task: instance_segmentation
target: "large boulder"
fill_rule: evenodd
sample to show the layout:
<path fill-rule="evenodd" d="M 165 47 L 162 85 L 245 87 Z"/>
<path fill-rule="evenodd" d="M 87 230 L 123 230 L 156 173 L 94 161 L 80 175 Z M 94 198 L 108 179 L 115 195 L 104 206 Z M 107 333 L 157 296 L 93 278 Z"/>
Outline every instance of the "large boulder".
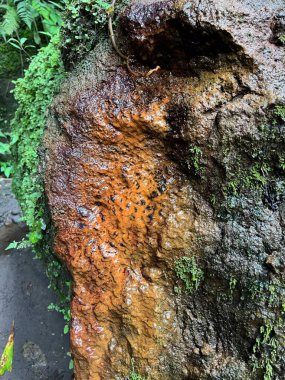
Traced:
<path fill-rule="evenodd" d="M 284 15 L 284 1 L 209 1 L 170 1 L 136 0 L 122 13 L 117 43 L 124 53 L 129 51 L 131 71 L 114 50 L 108 37 L 101 41 L 94 50 L 69 76 L 51 107 L 44 140 L 45 154 L 45 187 L 54 230 L 53 249 L 68 268 L 73 278 L 71 344 L 77 380 L 98 380 L 127 379 L 134 363 L 136 373 L 154 380 L 206 379 L 225 380 L 283 379 L 285 375 L 283 352 L 284 274 L 284 151 L 285 145 L 282 106 L 285 101 L 285 50 L 278 36 Z M 142 75 L 158 65 L 162 68 L 149 76 Z"/>

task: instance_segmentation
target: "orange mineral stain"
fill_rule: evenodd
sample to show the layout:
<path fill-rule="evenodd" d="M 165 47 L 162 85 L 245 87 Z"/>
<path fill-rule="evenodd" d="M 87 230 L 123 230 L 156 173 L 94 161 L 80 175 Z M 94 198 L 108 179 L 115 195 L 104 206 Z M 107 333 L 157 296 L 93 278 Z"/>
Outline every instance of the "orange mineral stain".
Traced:
<path fill-rule="evenodd" d="M 152 379 L 160 379 L 160 361 L 163 353 L 170 349 L 169 340 L 173 342 L 179 338 L 175 307 L 172 294 L 173 282 L 164 273 L 165 264 L 173 267 L 174 259 L 189 242 L 189 229 L 192 225 L 188 188 L 176 166 L 167 155 L 165 142 L 169 129 L 167 122 L 167 106 L 169 101 L 167 97 L 143 99 L 138 88 L 111 82 L 103 86 L 82 91 L 65 106 L 64 113 L 69 116 L 61 119 L 61 133 L 69 137 L 58 141 L 53 151 L 53 165 L 47 164 L 48 181 L 47 193 L 54 223 L 57 229 L 54 244 L 55 251 L 67 265 L 74 279 L 74 293 L 71 306 L 72 319 L 71 334 L 71 344 L 75 362 L 76 380 L 109 380 L 121 378 L 130 374 L 131 359 L 135 360 L 141 373 L 151 374 Z M 164 255 L 164 261 L 159 260 Z"/>

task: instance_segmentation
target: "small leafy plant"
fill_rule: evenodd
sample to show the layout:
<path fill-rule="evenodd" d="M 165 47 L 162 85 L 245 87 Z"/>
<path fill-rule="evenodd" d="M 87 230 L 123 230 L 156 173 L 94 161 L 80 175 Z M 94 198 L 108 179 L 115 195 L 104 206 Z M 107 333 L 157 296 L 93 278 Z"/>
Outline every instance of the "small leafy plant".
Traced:
<path fill-rule="evenodd" d="M 115 25 L 118 19 L 118 16 L 129 0 L 117 0 L 115 9 L 112 8 L 111 1 L 95 0 L 66 0 L 66 11 L 64 17 L 64 22 L 62 30 L 63 35 L 62 42 L 62 47 L 64 62 L 68 67 L 72 67 L 77 62 L 81 60 L 90 50 L 96 46 L 103 34 L 107 32 L 107 26 L 110 13 L 114 12 L 114 19 Z"/>
<path fill-rule="evenodd" d="M 263 369 L 263 380 L 273 380 L 273 367 L 277 360 L 277 352 L 279 343 L 274 334 L 274 327 L 269 321 L 265 325 L 260 327 L 260 335 L 256 339 L 255 344 L 253 348 L 253 358 L 252 356 L 253 364 L 253 373 L 258 369 Z"/>
<path fill-rule="evenodd" d="M 283 35 L 280 35 L 278 39 L 279 39 L 280 42 L 285 44 L 285 34 L 281 34 Z"/>
<path fill-rule="evenodd" d="M 64 320 L 66 321 L 66 325 L 64 327 L 64 334 L 67 334 L 69 331 L 69 324 L 71 319 L 71 315 L 70 310 L 69 308 L 64 308 L 59 306 L 59 305 L 52 303 L 48 306 L 48 310 L 52 311 L 53 310 L 63 315 Z"/>
<path fill-rule="evenodd" d="M 64 76 L 58 45 L 59 41 L 58 37 L 54 37 L 50 44 L 46 47 L 42 48 L 39 53 L 32 61 L 26 73 L 24 78 L 19 78 L 16 82 L 14 93 L 19 105 L 14 118 L 11 124 L 12 129 L 11 134 L 11 150 L 13 158 L 13 189 L 21 206 L 23 213 L 23 219 L 27 224 L 30 230 L 29 239 L 33 245 L 41 240 L 43 230 L 45 229 L 45 224 L 43 221 L 43 207 L 40 200 L 41 199 L 43 190 L 41 180 L 38 174 L 38 167 L 39 163 L 38 154 L 38 149 L 42 140 L 43 132 L 46 120 L 46 111 L 60 82 Z"/>
<path fill-rule="evenodd" d="M 6 178 L 10 177 L 12 170 L 12 166 L 9 160 L 10 156 L 10 134 L 6 132 L 7 133 L 5 133 L 0 130 L 0 168 L 1 174 L 2 172 Z"/>
<path fill-rule="evenodd" d="M 19 53 L 22 76 L 24 73 L 24 69 L 31 56 L 37 52 L 37 49 L 47 44 L 52 36 L 57 34 L 62 24 L 61 12 L 64 8 L 65 0 L 54 2 L 50 0 L 0 0 L 0 45 L 8 44 Z"/>
<path fill-rule="evenodd" d="M 277 107 L 276 105 L 275 111 L 275 115 L 280 117 L 284 122 L 285 120 L 285 105 L 278 105 Z M 284 43 L 285 41 L 285 35 L 284 37 Z"/>
<path fill-rule="evenodd" d="M 237 279 L 233 276 L 231 276 L 230 279 L 229 283 L 230 291 L 231 295 L 233 295 L 233 293 L 237 285 Z"/>
<path fill-rule="evenodd" d="M 202 151 L 200 147 L 196 146 L 192 146 L 189 148 L 190 158 L 190 162 L 194 169 L 195 175 L 200 175 L 201 173 L 201 165 Z"/>
<path fill-rule="evenodd" d="M 176 261 L 175 266 L 175 271 L 177 276 L 183 283 L 186 290 L 191 294 L 198 289 L 199 286 L 204 276 L 203 272 L 199 267 L 196 261 L 196 257 L 187 257 L 185 256 Z"/>
<path fill-rule="evenodd" d="M 31 247 L 31 242 L 28 240 L 24 238 L 19 242 L 15 241 L 14 241 L 9 244 L 6 248 L 5 250 L 18 249 L 25 249 Z"/>
<path fill-rule="evenodd" d="M 137 373 L 135 368 L 134 359 L 132 359 L 131 362 L 131 372 L 129 378 L 129 380 L 150 380 L 150 378 L 145 378 L 141 376 L 138 374 Z"/>

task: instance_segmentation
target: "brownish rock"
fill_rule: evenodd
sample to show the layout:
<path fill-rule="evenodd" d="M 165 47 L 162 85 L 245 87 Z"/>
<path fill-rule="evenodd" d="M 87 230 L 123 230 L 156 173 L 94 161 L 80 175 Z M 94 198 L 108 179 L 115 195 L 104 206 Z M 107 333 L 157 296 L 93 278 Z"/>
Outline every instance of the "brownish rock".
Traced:
<path fill-rule="evenodd" d="M 53 249 L 68 267 L 74 281 L 72 306 L 71 346 L 75 362 L 76 380 L 102 380 L 125 379 L 129 374 L 133 358 L 138 372 L 155 380 L 192 379 L 260 379 L 259 372 L 251 378 L 250 353 L 258 328 L 252 321 L 252 304 L 246 313 L 241 313 L 241 299 L 233 307 L 232 300 L 222 301 L 221 292 L 226 291 L 231 274 L 235 273 L 240 283 L 259 276 L 266 276 L 263 257 L 271 250 L 280 251 L 283 232 L 278 212 L 264 204 L 263 217 L 253 215 L 249 194 L 241 220 L 221 220 L 212 201 L 214 195 L 222 208 L 222 187 L 227 177 L 227 163 L 237 159 L 240 152 L 233 149 L 232 141 L 247 145 L 259 140 L 258 127 L 267 117 L 268 105 L 284 99 L 284 50 L 270 42 L 270 18 L 281 9 L 282 2 L 212 1 L 197 2 L 149 1 L 134 1 L 122 17 L 122 25 L 127 36 L 123 40 L 135 54 L 134 70 L 140 61 L 150 66 L 138 69 L 146 71 L 159 63 L 162 69 L 148 78 L 135 78 L 116 55 L 107 39 L 99 44 L 95 50 L 65 82 L 50 111 L 49 123 L 45 136 L 45 187 L 55 233 Z M 179 284 L 175 271 L 175 263 L 182 257 L 193 257 L 207 275 L 195 295 L 184 293 L 177 295 L 173 289 Z M 242 254 L 249 246 L 254 251 L 252 260 Z"/>

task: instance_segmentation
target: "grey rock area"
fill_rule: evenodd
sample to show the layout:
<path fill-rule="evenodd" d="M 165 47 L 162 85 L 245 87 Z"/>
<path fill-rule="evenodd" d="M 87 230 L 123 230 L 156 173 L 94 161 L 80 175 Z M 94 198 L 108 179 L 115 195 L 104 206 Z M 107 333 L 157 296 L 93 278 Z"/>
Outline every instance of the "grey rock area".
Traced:
<path fill-rule="evenodd" d="M 11 179 L 0 178 L 0 229 L 3 225 L 8 226 L 12 224 L 12 223 L 17 224 L 21 222 L 21 211 L 19 206 L 15 198 L 11 192 Z"/>
<path fill-rule="evenodd" d="M 194 60 L 193 68 L 201 69 L 203 67 L 212 70 L 222 62 L 214 58 L 216 54 L 221 58 L 224 52 L 229 55 L 234 51 L 241 65 L 247 65 L 253 67 L 251 72 L 255 74 L 248 83 L 254 91 L 261 93 L 265 91 L 272 96 L 272 101 L 277 96 L 279 101 L 285 98 L 285 75 L 284 70 L 285 52 L 278 38 L 284 32 L 284 0 L 277 0 L 270 2 L 263 0 L 258 1 L 206 0 L 182 1 L 172 0 L 160 1 L 162 0 L 151 1 L 133 0 L 123 19 L 126 28 L 130 31 L 129 37 L 136 49 L 137 55 L 147 63 L 151 62 L 171 69 L 171 65 L 179 65 L 179 59 L 186 70 L 188 65 Z M 263 83 L 260 87 L 259 80 Z"/>
<path fill-rule="evenodd" d="M 41 261 L 34 259 L 34 255 L 29 249 L 5 251 L 5 247 L 11 242 L 21 240 L 27 232 L 24 224 L 19 223 L 20 209 L 11 191 L 11 180 L 1 180 L 0 203 L 0 244 L 1 248 L 0 255 L 0 356 L 7 341 L 12 322 L 15 321 L 15 339 L 13 369 L 11 373 L 7 373 L 0 379 L 7 380 L 71 380 L 72 373 L 68 368 L 70 358 L 66 355 L 69 350 L 69 335 L 63 335 L 63 329 L 65 324 L 63 318 L 56 312 L 47 310 L 48 305 L 56 302 L 56 295 L 48 288 L 49 282 L 45 273 L 45 267 Z"/>

